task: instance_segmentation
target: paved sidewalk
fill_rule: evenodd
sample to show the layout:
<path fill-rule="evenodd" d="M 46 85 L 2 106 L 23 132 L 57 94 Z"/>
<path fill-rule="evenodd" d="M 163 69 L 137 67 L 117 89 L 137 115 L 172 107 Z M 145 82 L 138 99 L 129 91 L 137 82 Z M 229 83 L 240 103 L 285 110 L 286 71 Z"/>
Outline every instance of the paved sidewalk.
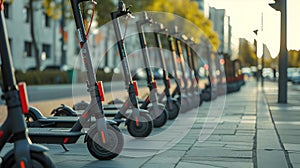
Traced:
<path fill-rule="evenodd" d="M 202 168 L 213 168 L 218 167 L 239 168 L 256 167 L 263 168 L 270 167 L 274 168 L 295 167 L 300 167 L 300 97 L 298 96 L 300 92 L 300 86 L 289 85 L 289 103 L 286 105 L 277 105 L 277 83 L 265 82 L 264 93 L 254 80 L 250 80 L 243 86 L 239 92 L 220 97 L 212 102 L 206 102 L 198 109 L 194 109 L 185 113 L 181 113 L 179 118 L 165 126 L 154 131 L 153 136 L 142 140 L 138 140 L 125 136 L 125 147 L 120 156 L 110 161 L 99 161 L 93 158 L 89 153 L 82 139 L 76 144 L 66 146 L 71 150 L 65 153 L 59 145 L 46 145 L 50 149 L 49 153 L 58 167 L 128 167 L 132 168 L 139 167 L 151 167 Z M 122 128 L 123 133 L 127 134 L 126 128 Z"/>

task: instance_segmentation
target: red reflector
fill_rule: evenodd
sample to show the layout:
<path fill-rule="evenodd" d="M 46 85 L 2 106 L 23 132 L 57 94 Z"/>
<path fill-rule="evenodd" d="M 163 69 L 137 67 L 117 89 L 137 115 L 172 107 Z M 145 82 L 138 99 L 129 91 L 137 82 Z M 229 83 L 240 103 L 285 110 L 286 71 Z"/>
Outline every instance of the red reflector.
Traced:
<path fill-rule="evenodd" d="M 103 100 L 104 102 L 104 92 L 103 85 L 102 81 L 98 81 L 97 83 L 98 91 L 102 102 Z"/>
<path fill-rule="evenodd" d="M 4 132 L 2 131 L 0 131 L 0 138 L 2 138 L 4 134 Z"/>
<path fill-rule="evenodd" d="M 104 132 L 105 131 L 101 131 L 102 141 L 105 145 L 106 142 L 106 138 Z"/>
<path fill-rule="evenodd" d="M 24 82 L 20 82 L 18 85 L 19 90 L 19 94 L 22 110 L 22 112 L 25 114 L 27 114 L 29 110 L 28 101 L 26 86 L 26 83 Z"/>
<path fill-rule="evenodd" d="M 66 144 L 69 140 L 69 138 L 67 136 L 65 139 L 64 137 L 63 143 Z"/>
<path fill-rule="evenodd" d="M 84 118 L 85 119 L 88 115 L 87 111 L 86 113 L 85 111 L 82 116 L 82 118 Z"/>
<path fill-rule="evenodd" d="M 154 88 L 157 89 L 157 85 L 156 81 L 153 81 Z"/>
<path fill-rule="evenodd" d="M 139 122 L 138 117 L 135 118 L 136 124 L 136 126 L 139 126 Z"/>
<path fill-rule="evenodd" d="M 24 161 L 20 161 L 20 168 L 26 168 L 25 163 Z"/>
<path fill-rule="evenodd" d="M 167 79 L 167 87 L 170 88 L 171 88 L 171 84 L 170 79 Z"/>
<path fill-rule="evenodd" d="M 137 97 L 138 95 L 138 85 L 136 81 L 133 81 L 134 88 L 136 95 Z"/>

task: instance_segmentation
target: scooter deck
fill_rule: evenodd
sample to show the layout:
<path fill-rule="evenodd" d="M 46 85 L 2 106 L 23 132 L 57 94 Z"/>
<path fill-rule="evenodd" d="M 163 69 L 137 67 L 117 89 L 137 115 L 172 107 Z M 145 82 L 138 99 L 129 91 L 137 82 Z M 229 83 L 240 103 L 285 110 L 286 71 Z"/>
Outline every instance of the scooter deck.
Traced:
<path fill-rule="evenodd" d="M 109 113 L 106 112 L 106 110 L 117 110 L 121 108 L 123 104 L 106 104 L 108 105 L 103 105 L 104 111 L 105 111 L 105 115 Z M 144 100 L 139 100 L 138 103 L 140 104 L 142 104 L 146 101 Z"/>
<path fill-rule="evenodd" d="M 103 105 L 104 108 L 105 114 L 108 114 L 105 110 L 117 110 L 121 108 L 123 104 L 109 104 L 107 105 Z M 107 112 L 112 113 L 110 111 Z"/>
<path fill-rule="evenodd" d="M 78 121 L 79 117 L 69 116 L 54 116 L 52 117 L 42 118 L 30 123 L 26 123 L 29 128 L 70 128 Z M 118 111 L 114 110 L 110 110 L 106 112 L 105 111 L 105 116 L 108 117 L 114 117 Z M 83 127 L 88 127 L 95 123 L 95 119 L 93 116 L 90 121 L 84 124 Z M 118 120 L 116 122 L 122 122 L 124 121 Z"/>
<path fill-rule="evenodd" d="M 33 143 L 55 144 L 71 144 L 76 143 L 80 136 L 85 134 L 85 133 L 78 131 L 80 132 L 70 132 L 70 129 L 64 128 L 29 128 L 28 134 L 30 138 Z"/>

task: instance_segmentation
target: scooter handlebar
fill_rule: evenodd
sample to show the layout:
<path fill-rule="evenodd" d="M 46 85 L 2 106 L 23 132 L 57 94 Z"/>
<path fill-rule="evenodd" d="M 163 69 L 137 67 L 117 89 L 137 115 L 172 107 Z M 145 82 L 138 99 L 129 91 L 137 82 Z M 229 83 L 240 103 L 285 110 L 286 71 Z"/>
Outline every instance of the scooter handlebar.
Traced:
<path fill-rule="evenodd" d="M 133 17 L 131 10 L 130 12 L 130 7 L 131 9 L 132 5 L 129 5 L 126 9 L 126 6 L 124 2 L 123 1 L 119 1 L 118 6 L 118 7 L 117 11 L 111 13 L 112 19 L 115 19 L 122 16 L 129 16 L 130 18 L 134 18 L 134 15 Z"/>

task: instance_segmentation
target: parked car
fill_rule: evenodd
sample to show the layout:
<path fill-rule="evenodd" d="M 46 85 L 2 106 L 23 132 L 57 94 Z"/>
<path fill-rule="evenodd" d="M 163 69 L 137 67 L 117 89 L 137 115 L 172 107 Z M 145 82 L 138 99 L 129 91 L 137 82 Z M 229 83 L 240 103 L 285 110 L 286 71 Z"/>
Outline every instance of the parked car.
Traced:
<path fill-rule="evenodd" d="M 139 68 L 131 72 L 133 80 L 146 80 L 147 78 L 146 68 Z M 153 75 L 155 80 L 163 79 L 163 69 L 161 68 L 156 67 L 152 67 L 152 69 Z"/>
<path fill-rule="evenodd" d="M 300 84 L 300 69 L 297 69 L 297 70 L 293 72 L 291 79 L 291 80 L 293 84 Z"/>
<path fill-rule="evenodd" d="M 296 74 L 297 76 L 297 73 L 298 69 L 293 67 L 289 67 L 287 70 L 287 77 L 288 81 L 292 81 L 292 79 Z"/>
<path fill-rule="evenodd" d="M 263 77 L 266 79 L 273 80 L 274 76 L 274 73 L 272 68 L 264 68 L 263 71 Z"/>
<path fill-rule="evenodd" d="M 248 77 L 252 76 L 252 73 L 251 68 L 247 67 L 244 67 L 240 70 L 242 70 L 242 74 L 245 76 L 249 76 Z"/>

